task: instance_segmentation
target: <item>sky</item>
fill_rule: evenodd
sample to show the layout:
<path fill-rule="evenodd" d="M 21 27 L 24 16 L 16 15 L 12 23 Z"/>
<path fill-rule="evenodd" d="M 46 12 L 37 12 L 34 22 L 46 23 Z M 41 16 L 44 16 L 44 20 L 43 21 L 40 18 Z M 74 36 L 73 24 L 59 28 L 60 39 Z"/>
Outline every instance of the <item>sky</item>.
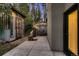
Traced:
<path fill-rule="evenodd" d="M 42 4 L 39 4 L 40 6 L 41 17 L 43 18 L 44 14 L 44 10 Z"/>
<path fill-rule="evenodd" d="M 41 17 L 43 20 L 44 16 L 44 10 L 42 4 L 43 3 L 39 3 L 39 6 L 41 14 Z M 37 7 L 38 3 L 35 3 L 35 10 L 38 6 Z M 30 12 L 32 9 L 32 5 L 30 3 Z"/>

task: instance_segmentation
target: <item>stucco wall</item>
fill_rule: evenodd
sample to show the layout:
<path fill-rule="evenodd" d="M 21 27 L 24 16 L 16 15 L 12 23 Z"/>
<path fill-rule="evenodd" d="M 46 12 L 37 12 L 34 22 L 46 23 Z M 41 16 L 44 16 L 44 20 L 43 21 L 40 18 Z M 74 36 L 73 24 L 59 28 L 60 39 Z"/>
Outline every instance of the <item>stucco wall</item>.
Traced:
<path fill-rule="evenodd" d="M 52 13 L 51 14 L 52 9 L 51 6 L 52 8 L 52 4 L 47 4 L 47 19 L 48 17 L 47 24 L 47 36 L 49 44 L 52 45 L 50 42 L 53 40 L 51 40 L 52 38 L 52 15 L 51 17 Z"/>
<path fill-rule="evenodd" d="M 71 6 L 73 5 L 73 3 L 61 4 L 57 4 L 59 3 L 55 4 L 57 3 L 53 4 L 47 4 L 47 19 L 48 17 L 47 29 L 48 37 L 47 35 L 49 43 L 52 50 L 61 51 L 63 51 L 63 15 L 66 10 Z"/>
<path fill-rule="evenodd" d="M 64 8 L 64 4 L 48 4 L 49 8 L 48 6 L 48 38 L 50 45 L 50 46 L 52 50 L 63 51 L 63 16 Z M 52 6 L 49 6 L 50 5 Z"/>

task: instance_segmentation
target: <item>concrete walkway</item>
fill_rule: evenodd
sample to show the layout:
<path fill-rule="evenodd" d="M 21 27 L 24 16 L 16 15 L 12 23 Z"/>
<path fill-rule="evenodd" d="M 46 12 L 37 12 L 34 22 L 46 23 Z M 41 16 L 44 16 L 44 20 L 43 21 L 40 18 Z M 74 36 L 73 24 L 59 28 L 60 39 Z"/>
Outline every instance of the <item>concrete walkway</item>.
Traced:
<path fill-rule="evenodd" d="M 36 37 L 37 39 L 37 41 L 26 41 L 21 44 L 15 48 L 3 55 L 4 56 L 64 56 L 66 55 L 62 52 L 51 51 L 47 40 L 46 36 L 40 36 Z"/>

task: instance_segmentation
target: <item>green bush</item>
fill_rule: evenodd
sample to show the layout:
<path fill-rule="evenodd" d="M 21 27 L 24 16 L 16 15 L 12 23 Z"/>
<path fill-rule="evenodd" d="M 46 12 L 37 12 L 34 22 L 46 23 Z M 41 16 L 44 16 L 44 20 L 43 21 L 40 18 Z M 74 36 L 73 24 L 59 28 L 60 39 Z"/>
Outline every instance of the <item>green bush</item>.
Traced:
<path fill-rule="evenodd" d="M 32 26 L 33 25 L 29 24 L 25 26 L 25 33 L 27 34 L 31 33 L 29 32 L 32 31 Z"/>

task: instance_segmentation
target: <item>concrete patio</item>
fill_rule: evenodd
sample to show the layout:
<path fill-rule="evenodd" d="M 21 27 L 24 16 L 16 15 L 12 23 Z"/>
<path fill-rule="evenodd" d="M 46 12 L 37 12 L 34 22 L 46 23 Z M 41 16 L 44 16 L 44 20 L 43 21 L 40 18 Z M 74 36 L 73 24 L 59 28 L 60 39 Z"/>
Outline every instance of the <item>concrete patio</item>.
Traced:
<path fill-rule="evenodd" d="M 21 44 L 10 51 L 4 54 L 3 56 L 65 56 L 65 54 L 63 52 L 51 51 L 48 43 L 47 38 L 46 36 L 37 36 L 36 38 L 38 39 L 35 41 L 26 41 Z"/>

